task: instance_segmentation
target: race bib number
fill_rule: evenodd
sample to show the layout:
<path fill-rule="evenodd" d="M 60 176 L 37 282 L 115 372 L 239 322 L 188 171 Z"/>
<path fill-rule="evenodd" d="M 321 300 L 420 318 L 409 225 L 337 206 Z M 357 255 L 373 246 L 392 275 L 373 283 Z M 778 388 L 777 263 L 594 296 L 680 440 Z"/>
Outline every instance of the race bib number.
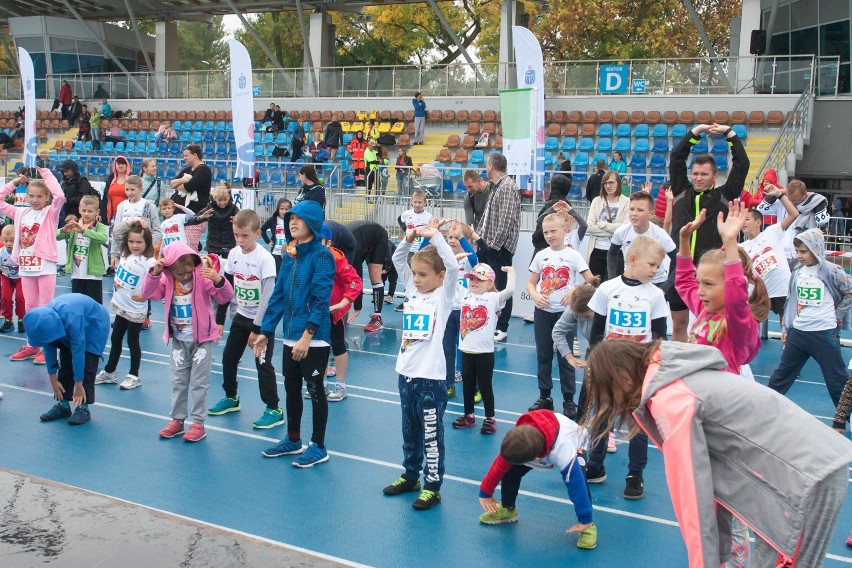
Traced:
<path fill-rule="evenodd" d="M 779 267 L 779 260 L 772 247 L 767 247 L 754 256 L 752 260 L 754 269 L 758 276 L 762 277 L 772 271 Z"/>
<path fill-rule="evenodd" d="M 801 306 L 821 306 L 824 296 L 824 286 L 821 280 L 814 278 L 799 278 L 796 287 L 798 304 Z"/>
<path fill-rule="evenodd" d="M 170 244 L 175 242 L 179 242 L 181 240 L 179 236 L 164 236 L 163 240 L 162 241 L 162 247 L 168 246 Z"/>
<path fill-rule="evenodd" d="M 129 270 L 121 263 L 116 270 L 114 281 L 116 285 L 128 290 L 133 290 L 138 287 L 141 281 L 142 275 L 133 272 Z"/>
<path fill-rule="evenodd" d="M 76 238 L 73 250 L 73 258 L 78 267 L 87 257 L 91 238 L 80 235 L 79 234 Z"/>
<path fill-rule="evenodd" d="M 629 302 L 616 299 L 610 302 L 607 321 L 607 339 L 616 338 L 626 338 L 640 341 L 649 335 L 649 302 Z"/>
<path fill-rule="evenodd" d="M 467 279 L 462 277 L 463 278 L 458 278 L 458 285 L 463 288 L 465 289 L 469 289 L 468 281 Z"/>
<path fill-rule="evenodd" d="M 19 256 L 19 267 L 22 272 L 38 272 L 42 270 L 42 258 L 34 256 L 29 252 L 21 252 Z"/>
<path fill-rule="evenodd" d="M 175 295 L 173 298 L 170 309 L 170 314 L 171 322 L 180 329 L 184 327 L 192 324 L 192 315 L 191 294 L 187 294 L 180 296 Z"/>
<path fill-rule="evenodd" d="M 283 228 L 277 228 L 275 234 L 275 246 L 279 248 L 285 246 L 286 242 L 286 238 L 285 233 Z"/>
<path fill-rule="evenodd" d="M 403 331 L 402 338 L 410 340 L 425 340 L 430 338 L 434 330 L 435 318 L 435 310 L 433 305 L 414 305 L 407 303 L 404 304 L 403 325 Z"/>
<path fill-rule="evenodd" d="M 248 280 L 235 275 L 234 284 L 234 292 L 238 305 L 248 307 L 258 307 L 260 300 L 260 279 Z"/>

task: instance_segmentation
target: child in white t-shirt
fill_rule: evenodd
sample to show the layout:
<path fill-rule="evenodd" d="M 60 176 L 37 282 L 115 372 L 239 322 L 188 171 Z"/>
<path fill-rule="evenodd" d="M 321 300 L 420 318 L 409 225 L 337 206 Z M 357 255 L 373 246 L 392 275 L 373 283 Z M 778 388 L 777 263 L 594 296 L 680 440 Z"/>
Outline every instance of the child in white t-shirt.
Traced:
<path fill-rule="evenodd" d="M 464 398 L 464 414 L 453 421 L 453 427 L 458 429 L 475 426 L 474 399 L 478 387 L 483 399 L 485 418 L 480 431 L 483 435 L 496 433 L 495 408 L 492 380 L 494 367 L 494 334 L 499 313 L 508 298 L 512 297 L 515 287 L 515 274 L 512 266 L 501 267 L 507 274 L 507 284 L 504 290 L 497 292 L 494 283 L 496 276 L 492 268 L 486 264 L 477 264 L 472 270 L 464 275 L 468 282 L 469 292 L 462 301 L 460 328 L 460 346 L 462 353 L 462 374 Z"/>
<path fill-rule="evenodd" d="M 138 222 L 150 230 L 155 245 L 161 242 L 162 234 L 159 215 L 156 205 L 149 201 L 142 198 L 142 182 L 141 177 L 133 175 L 126 178 L 125 185 L 127 199 L 119 204 L 112 222 L 112 243 L 110 249 L 111 265 L 113 269 L 117 267 L 121 254 L 124 249 L 124 237 L 131 223 Z"/>
<path fill-rule="evenodd" d="M 420 188 L 411 193 L 411 209 L 405 210 L 398 218 L 398 222 L 404 233 L 415 228 L 429 225 L 433 219 L 433 215 L 425 209 L 428 203 L 426 192 Z M 413 252 L 421 248 L 423 239 L 419 237 L 414 241 Z"/>
<path fill-rule="evenodd" d="M 175 242 L 188 243 L 185 231 L 185 226 L 192 223 L 189 222 L 196 218 L 195 212 L 179 204 L 168 198 L 164 198 L 159 201 L 160 213 L 163 218 L 161 223 L 162 241 L 156 245 L 156 249 L 158 253 L 163 247 Z M 175 213 L 175 209 L 180 209 L 182 213 Z"/>
<path fill-rule="evenodd" d="M 455 398 L 456 394 L 455 382 L 461 381 L 461 353 L 458 349 L 461 312 L 463 299 L 468 295 L 468 283 L 465 277 L 460 276 L 458 280 L 457 293 L 450 316 L 448 320 L 443 343 L 444 351 L 447 367 L 447 376 L 448 398 Z M 479 237 L 469 225 L 456 221 L 451 226 L 447 236 L 447 241 L 456 256 L 458 263 L 459 275 L 467 274 L 478 262 L 478 257 L 472 245 L 478 241 Z M 477 402 L 481 401 L 481 394 L 477 393 L 475 397 Z"/>

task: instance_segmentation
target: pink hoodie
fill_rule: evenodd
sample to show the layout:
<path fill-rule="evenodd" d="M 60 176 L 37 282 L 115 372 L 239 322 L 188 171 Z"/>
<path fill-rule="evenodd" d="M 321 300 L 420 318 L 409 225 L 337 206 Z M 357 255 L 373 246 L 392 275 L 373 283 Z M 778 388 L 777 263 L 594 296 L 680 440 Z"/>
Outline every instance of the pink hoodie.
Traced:
<path fill-rule="evenodd" d="M 169 269 L 182 255 L 193 255 L 196 266 L 193 272 L 192 304 L 192 324 L 194 343 L 202 343 L 219 339 L 218 328 L 215 321 L 215 314 L 212 307 L 211 298 L 215 299 L 218 304 L 228 304 L 234 296 L 232 285 L 223 277 L 223 283 L 219 288 L 201 273 L 203 268 L 201 257 L 186 244 L 177 242 L 169 245 L 163 249 L 165 269 L 159 276 L 153 276 L 149 271 L 144 277 L 141 294 L 150 300 L 165 300 L 165 314 L 166 328 L 163 340 L 167 344 L 171 333 L 169 322 L 170 310 L 174 288 L 174 279 Z"/>
<path fill-rule="evenodd" d="M 35 255 L 44 260 L 54 262 L 58 261 L 56 230 L 59 224 L 59 214 L 66 200 L 63 192 L 53 173 L 46 170 L 47 172 L 43 179 L 52 197 L 50 204 L 46 207 L 47 211 L 43 226 L 36 235 L 34 249 Z M 26 212 L 28 208 L 17 207 L 5 202 L 5 198 L 15 191 L 16 186 L 12 181 L 5 185 L 0 193 L 0 213 L 14 219 Z M 20 248 L 20 223 L 15 223 L 15 239 L 12 252 L 12 259 L 18 263 Z"/>

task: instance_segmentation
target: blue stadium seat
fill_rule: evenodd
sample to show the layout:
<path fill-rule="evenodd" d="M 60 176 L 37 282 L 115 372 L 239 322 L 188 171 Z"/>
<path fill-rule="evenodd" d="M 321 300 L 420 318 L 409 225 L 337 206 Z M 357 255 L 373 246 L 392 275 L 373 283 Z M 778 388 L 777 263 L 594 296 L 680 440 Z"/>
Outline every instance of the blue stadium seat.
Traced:
<path fill-rule="evenodd" d="M 73 147 L 74 151 L 80 152 L 83 151 L 83 143 L 78 140 L 74 142 L 74 146 Z"/>
<path fill-rule="evenodd" d="M 181 120 L 176 120 L 172 122 L 172 125 L 173 129 L 179 131 L 183 129 L 183 124 Z"/>
<path fill-rule="evenodd" d="M 350 143 L 354 136 L 352 133 L 344 133 L 342 141 L 344 146 L 348 146 L 349 142 Z"/>
<path fill-rule="evenodd" d="M 110 152 L 115 151 L 115 145 L 112 141 L 107 141 L 102 147 L 102 151 L 106 152 Z"/>
<path fill-rule="evenodd" d="M 605 151 L 607 152 L 612 150 L 612 138 L 599 138 L 598 140 L 596 149 L 600 151 Z"/>
<path fill-rule="evenodd" d="M 136 148 L 136 143 L 132 141 L 129 141 L 125 143 L 125 152 L 128 153 L 134 153 L 137 151 Z"/>
<path fill-rule="evenodd" d="M 586 172 L 574 172 L 572 177 L 574 182 L 586 182 L 588 178 L 588 173 Z M 583 189 L 584 191 L 584 186 Z"/>
<path fill-rule="evenodd" d="M 274 144 L 284 144 L 288 142 L 286 133 L 282 132 L 279 132 L 275 138 L 274 142 L 276 143 Z"/>
<path fill-rule="evenodd" d="M 442 186 L 442 192 L 445 193 L 453 193 L 453 188 L 454 190 L 452 179 L 447 179 L 446 177 L 443 181 Z"/>
<path fill-rule="evenodd" d="M 133 130 L 131 130 L 128 134 L 126 138 L 127 141 L 136 141 L 137 137 L 137 132 Z"/>
<path fill-rule="evenodd" d="M 573 168 L 584 167 L 588 167 L 589 163 L 589 157 L 588 153 L 584 152 L 577 152 L 571 162 Z M 576 174 L 574 177 L 576 178 Z"/>
<path fill-rule="evenodd" d="M 471 165 L 484 163 L 485 159 L 484 155 L 484 151 L 481 149 L 476 149 L 471 152 L 468 163 Z"/>
<path fill-rule="evenodd" d="M 666 156 L 667 155 L 663 154 L 656 153 L 652 155 L 647 167 L 656 168 L 658 169 L 667 167 L 666 160 Z"/>
<path fill-rule="evenodd" d="M 226 133 L 223 131 L 219 131 L 217 130 L 215 134 L 214 140 L 217 142 L 225 142 L 226 138 Z"/>
<path fill-rule="evenodd" d="M 597 132 L 597 137 L 609 137 L 613 136 L 613 125 L 606 123 L 600 125 Z"/>
<path fill-rule="evenodd" d="M 731 127 L 737 135 L 741 140 L 745 140 L 747 137 L 747 129 L 746 125 L 740 124 L 736 124 Z"/>
<path fill-rule="evenodd" d="M 607 154 L 602 152 L 599 152 L 594 155 L 592 162 L 593 164 L 597 164 L 598 161 L 603 161 L 604 163 L 608 163 L 609 161 L 609 157 Z"/>
<path fill-rule="evenodd" d="M 708 143 L 706 138 L 701 138 L 698 143 L 693 146 L 690 153 L 697 154 L 701 154 L 708 153 Z"/>
<path fill-rule="evenodd" d="M 268 132 L 262 135 L 262 142 L 266 144 L 271 144 L 275 142 L 275 134 L 270 132 Z"/>
<path fill-rule="evenodd" d="M 273 154 L 275 147 L 274 145 L 267 145 L 263 154 L 263 156 L 267 157 L 268 158 L 274 157 Z"/>
<path fill-rule="evenodd" d="M 289 186 L 294 186 L 297 184 L 297 180 L 296 175 L 293 171 L 288 171 L 286 174 L 286 184 Z"/>
<path fill-rule="evenodd" d="M 669 143 L 668 142 L 668 138 L 655 138 L 653 146 L 652 151 L 655 152 L 665 153 L 670 151 Z"/>
<path fill-rule="evenodd" d="M 179 138 L 180 142 L 185 143 L 189 143 L 191 140 L 191 133 L 188 131 L 182 131 Z"/>
<path fill-rule="evenodd" d="M 592 151 L 594 148 L 594 138 L 590 137 L 582 137 L 578 146 L 578 150 L 583 151 Z"/>
<path fill-rule="evenodd" d="M 649 139 L 645 138 L 639 138 L 634 141 L 633 150 L 635 152 L 646 152 L 650 151 L 650 143 Z"/>
<path fill-rule="evenodd" d="M 168 166 L 166 170 L 166 178 L 170 179 L 174 179 L 177 176 L 178 170 L 175 166 Z"/>
<path fill-rule="evenodd" d="M 634 129 L 633 134 L 634 137 L 649 137 L 650 131 L 648 124 L 637 124 Z"/>
<path fill-rule="evenodd" d="M 643 153 L 634 153 L 631 157 L 627 167 L 634 168 L 646 168 L 646 155 Z"/>
<path fill-rule="evenodd" d="M 668 126 L 664 124 L 656 124 L 653 129 L 652 134 L 653 137 L 668 137 L 669 135 Z"/>
<path fill-rule="evenodd" d="M 225 132 L 227 128 L 226 126 L 226 122 L 224 121 L 217 121 L 215 126 L 215 130 L 219 132 Z"/>
<path fill-rule="evenodd" d="M 561 144 L 559 149 L 566 151 L 571 151 L 576 150 L 576 138 L 572 137 L 564 137 Z"/>
<path fill-rule="evenodd" d="M 269 184 L 274 185 L 280 186 L 284 185 L 283 177 L 280 171 L 273 171 L 269 177 Z"/>
<path fill-rule="evenodd" d="M 212 155 L 215 151 L 215 144 L 211 142 L 205 142 L 202 149 L 204 154 L 205 155 Z"/>
<path fill-rule="evenodd" d="M 211 130 L 207 130 L 203 132 L 203 140 L 206 142 L 212 142 L 214 139 L 214 132 Z"/>
<path fill-rule="evenodd" d="M 198 120 L 193 125 L 192 130 L 200 132 L 204 130 L 204 121 Z"/>
<path fill-rule="evenodd" d="M 106 178 L 107 174 L 106 166 L 102 165 L 99 165 L 95 170 L 95 176 L 98 177 L 102 178 Z"/>
<path fill-rule="evenodd" d="M 334 158 L 338 160 L 342 159 L 345 157 L 346 149 L 341 146 L 342 147 L 338 147 L 335 155 Z"/>
<path fill-rule="evenodd" d="M 216 174 L 215 177 L 215 181 L 219 182 L 228 180 L 228 170 L 224 168 L 217 168 Z"/>
<path fill-rule="evenodd" d="M 723 171 L 727 170 L 729 166 L 728 159 L 727 155 L 715 155 L 714 158 L 716 162 L 719 171 Z"/>
<path fill-rule="evenodd" d="M 663 169 L 652 169 L 652 174 L 649 181 L 653 184 L 657 185 L 665 183 L 667 174 L 667 170 Z"/>
<path fill-rule="evenodd" d="M 551 136 L 546 138 L 545 142 L 544 149 L 550 151 L 558 149 L 558 137 Z"/>
<path fill-rule="evenodd" d="M 632 185 L 637 186 L 645 182 L 646 180 L 646 170 L 640 167 L 636 167 L 630 171 L 631 181 Z M 640 187 L 636 189 L 641 189 Z"/>
<path fill-rule="evenodd" d="M 192 134 L 191 138 L 191 142 L 195 143 L 199 143 L 203 141 L 203 136 L 201 131 L 194 131 Z"/>
<path fill-rule="evenodd" d="M 254 152 L 255 156 L 262 156 L 264 151 L 264 147 L 263 145 L 255 144 L 254 148 Z"/>
<path fill-rule="evenodd" d="M 447 171 L 447 176 L 451 178 L 456 177 L 460 177 L 463 175 L 462 164 L 453 164 Z"/>
<path fill-rule="evenodd" d="M 675 124 L 672 128 L 670 135 L 672 138 L 676 138 L 678 139 L 682 138 L 687 134 L 688 128 L 685 124 Z"/>
<path fill-rule="evenodd" d="M 215 130 L 215 125 L 214 121 L 209 120 L 204 123 L 204 130 Z"/>
<path fill-rule="evenodd" d="M 185 120 L 182 127 L 182 130 L 190 131 L 193 129 L 194 123 L 193 121 L 189 120 Z"/>
<path fill-rule="evenodd" d="M 727 141 L 723 139 L 715 139 L 712 148 L 711 152 L 714 154 L 723 154 L 727 155 L 729 149 Z"/>
<path fill-rule="evenodd" d="M 631 147 L 630 139 L 625 137 L 623 138 L 618 138 L 614 147 L 614 150 L 623 153 L 629 151 Z"/>
<path fill-rule="evenodd" d="M 168 152 L 175 155 L 180 154 L 182 150 L 181 147 L 180 143 L 176 142 L 172 142 L 169 146 Z"/>
<path fill-rule="evenodd" d="M 226 124 L 226 131 L 233 132 L 233 123 L 232 121 L 228 121 Z"/>
<path fill-rule="evenodd" d="M 216 144 L 216 148 L 215 153 L 218 156 L 224 156 L 228 154 L 228 147 L 227 143 L 221 142 Z"/>
<path fill-rule="evenodd" d="M 544 159 L 544 163 L 545 167 L 548 167 L 552 165 L 554 160 L 553 159 L 553 155 L 549 152 L 545 152 Z"/>
<path fill-rule="evenodd" d="M 92 142 L 90 141 L 85 141 L 83 144 L 83 150 L 87 152 L 90 152 L 92 149 Z"/>
<path fill-rule="evenodd" d="M 624 124 L 620 124 L 616 127 L 615 136 L 618 137 L 627 137 L 631 136 L 630 125 L 625 123 Z"/>
<path fill-rule="evenodd" d="M 233 131 L 232 130 L 227 133 L 227 137 L 226 140 L 231 143 L 235 143 L 235 139 Z"/>

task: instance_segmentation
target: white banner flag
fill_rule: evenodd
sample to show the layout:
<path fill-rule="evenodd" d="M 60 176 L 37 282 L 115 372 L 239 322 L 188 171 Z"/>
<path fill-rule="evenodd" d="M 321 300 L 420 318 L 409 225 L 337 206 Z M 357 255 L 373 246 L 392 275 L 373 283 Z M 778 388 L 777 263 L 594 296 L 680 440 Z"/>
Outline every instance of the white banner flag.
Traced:
<path fill-rule="evenodd" d="M 25 122 L 24 151 L 24 157 L 23 162 L 26 167 L 32 168 L 36 166 L 37 150 L 38 145 L 36 125 L 35 82 L 33 63 L 30 55 L 25 49 L 18 47 L 18 56 L 24 100 Z"/>
<path fill-rule="evenodd" d="M 255 167 L 254 144 L 254 133 L 255 129 L 252 84 L 252 63 L 248 52 L 243 44 L 233 39 L 229 39 L 231 70 L 231 92 L 235 142 L 237 150 L 237 163 L 234 178 L 253 178 Z M 234 190 L 232 195 L 240 208 L 254 209 L 254 190 Z"/>
<path fill-rule="evenodd" d="M 531 153 L 532 188 L 538 192 L 543 190 L 544 158 L 544 136 L 545 132 L 544 113 L 544 81 L 543 58 L 540 44 L 532 32 L 526 28 L 513 25 L 512 30 L 516 64 L 518 88 L 534 88 L 533 100 L 530 110 L 533 115 L 535 135 L 531 141 L 534 152 Z M 526 188 L 526 178 L 522 176 L 519 180 L 519 185 L 522 189 Z"/>

